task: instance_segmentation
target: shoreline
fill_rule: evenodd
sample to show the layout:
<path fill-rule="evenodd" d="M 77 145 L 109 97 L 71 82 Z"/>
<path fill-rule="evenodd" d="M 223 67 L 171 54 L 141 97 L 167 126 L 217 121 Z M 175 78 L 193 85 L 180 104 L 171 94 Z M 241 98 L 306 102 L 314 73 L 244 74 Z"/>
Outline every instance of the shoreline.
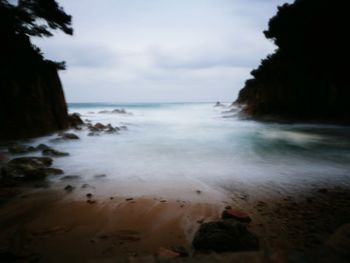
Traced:
<path fill-rule="evenodd" d="M 14 155 L 0 154 L 0 165 L 8 161 L 2 183 L 9 179 L 9 187 L 0 184 L 0 259 L 36 262 L 101 262 L 144 262 L 142 258 L 177 258 L 180 254 L 175 251 L 179 250 L 188 256 L 182 259 L 191 262 L 197 260 L 209 260 L 208 255 L 199 249 L 194 249 L 193 241 L 201 226 L 211 222 L 222 222 L 222 213 L 228 209 L 238 210 L 249 217 L 249 222 L 243 224 L 259 241 L 259 251 L 247 253 L 246 263 L 253 261 L 251 257 L 261 260 L 266 252 L 298 253 L 303 258 L 314 254 L 316 259 L 322 259 L 319 250 L 330 251 L 337 256 L 348 253 L 349 239 L 336 238 L 336 242 L 329 242 L 330 238 L 338 228 L 350 222 L 350 187 L 345 181 L 346 175 L 330 180 L 312 175 L 318 180 L 296 184 L 291 181 L 284 184 L 272 181 L 246 180 L 227 180 L 211 184 L 197 178 L 185 177 L 172 177 L 170 181 L 165 175 L 143 177 L 131 176 L 116 180 L 112 173 L 86 175 L 83 168 L 78 174 L 60 170 L 70 154 L 62 147 L 56 148 L 60 143 L 66 141 L 73 146 L 73 141 L 79 141 L 79 137 L 70 131 L 59 133 L 56 138 L 46 138 L 51 146 L 43 144 L 35 146 L 14 145 L 7 149 Z M 124 126 L 114 127 L 110 124 L 94 123 L 88 122 L 76 128 L 79 135 L 90 132 L 92 137 L 100 135 L 113 136 L 125 130 Z M 232 255 L 237 258 L 242 252 L 220 254 L 225 263 Z M 12 162 L 11 158 L 20 159 Z M 78 161 L 77 168 L 82 168 Z"/>

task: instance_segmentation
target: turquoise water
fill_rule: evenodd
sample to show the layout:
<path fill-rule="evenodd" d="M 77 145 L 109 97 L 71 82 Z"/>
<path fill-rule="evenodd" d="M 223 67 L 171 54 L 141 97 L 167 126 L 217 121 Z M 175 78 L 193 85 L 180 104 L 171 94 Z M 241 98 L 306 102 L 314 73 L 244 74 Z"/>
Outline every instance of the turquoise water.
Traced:
<path fill-rule="evenodd" d="M 69 105 L 69 112 L 79 112 L 83 118 L 94 122 L 110 123 L 116 126 L 126 125 L 129 129 L 117 135 L 106 134 L 94 137 L 87 136 L 87 131 L 75 132 L 81 137 L 80 141 L 55 143 L 49 142 L 50 137 L 41 138 L 37 141 L 51 143 L 55 148 L 70 152 L 70 157 L 57 159 L 54 163 L 65 170 L 67 174 L 81 175 L 87 181 L 97 174 L 106 174 L 108 183 L 105 187 L 106 192 L 117 190 L 121 194 L 135 193 L 168 196 L 186 195 L 192 193 L 198 188 L 210 194 L 208 198 L 218 198 L 234 189 L 264 187 L 281 191 L 301 191 L 315 185 L 330 186 L 348 186 L 350 174 L 350 129 L 346 127 L 321 125 L 301 125 L 262 123 L 238 119 L 235 112 L 225 112 L 231 109 L 227 102 L 226 107 L 214 107 L 212 103 L 125 103 L 121 104 L 103 103 L 73 103 Z M 97 112 L 111 109 L 122 108 L 133 114 L 102 114 Z"/>

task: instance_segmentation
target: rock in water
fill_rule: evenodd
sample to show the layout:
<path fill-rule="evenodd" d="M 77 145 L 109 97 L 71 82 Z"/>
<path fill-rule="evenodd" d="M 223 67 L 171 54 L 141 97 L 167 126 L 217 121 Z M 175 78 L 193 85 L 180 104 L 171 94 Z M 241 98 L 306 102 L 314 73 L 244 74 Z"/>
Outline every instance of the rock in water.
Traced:
<path fill-rule="evenodd" d="M 84 124 L 83 120 L 81 118 L 79 113 L 73 113 L 68 116 L 69 126 L 73 128 L 78 128 L 79 126 Z"/>
<path fill-rule="evenodd" d="M 258 250 L 259 246 L 259 242 L 257 237 L 254 234 L 250 233 L 245 225 L 237 221 L 228 219 L 215 222 L 206 223 L 202 224 L 196 234 L 192 243 L 193 247 L 197 250 L 204 251 L 209 251 L 222 252 L 233 251 L 231 252 L 241 251 Z"/>
<path fill-rule="evenodd" d="M 13 145 L 9 147 L 8 148 L 9 153 L 14 154 L 23 154 L 31 152 L 36 151 L 36 148 L 30 146 L 18 145 Z"/>
<path fill-rule="evenodd" d="M 9 162 L 2 168 L 1 175 L 4 179 L 10 180 L 29 181 L 45 179 L 48 175 L 49 170 L 45 170 L 52 164 L 52 159 L 48 157 L 23 157 L 14 159 Z"/>
<path fill-rule="evenodd" d="M 49 149 L 44 149 L 42 152 L 43 155 L 53 156 L 54 157 L 58 157 L 69 156 L 69 153 L 65 152 L 61 152 L 51 148 L 47 148 Z"/>
<path fill-rule="evenodd" d="M 50 149 L 50 147 L 44 144 L 39 144 L 36 148 L 37 150 L 41 150 L 42 151 L 48 149 Z"/>
<path fill-rule="evenodd" d="M 11 160 L 8 164 L 13 165 L 22 165 L 29 164 L 34 166 L 37 167 L 49 166 L 52 165 L 53 160 L 51 158 L 47 157 L 19 157 L 21 158 L 16 158 Z"/>
<path fill-rule="evenodd" d="M 103 124 L 98 122 L 99 123 L 97 123 L 92 127 L 95 129 L 99 131 L 103 130 L 103 129 L 107 128 L 106 125 Z"/>
<path fill-rule="evenodd" d="M 65 181 L 80 180 L 81 178 L 81 176 L 77 175 L 67 175 L 61 178 L 60 179 L 60 180 Z"/>
<path fill-rule="evenodd" d="M 79 138 L 76 134 L 70 133 L 63 133 L 61 137 L 62 139 L 69 140 L 78 140 Z"/>

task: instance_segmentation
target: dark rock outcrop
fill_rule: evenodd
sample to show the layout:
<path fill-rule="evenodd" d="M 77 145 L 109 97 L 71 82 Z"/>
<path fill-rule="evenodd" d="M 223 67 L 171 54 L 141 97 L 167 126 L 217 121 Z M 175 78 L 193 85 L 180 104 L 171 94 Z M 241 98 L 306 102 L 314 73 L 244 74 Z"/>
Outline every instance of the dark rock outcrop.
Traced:
<path fill-rule="evenodd" d="M 227 219 L 219 221 L 201 224 L 201 225 L 194 238 L 192 244 L 195 249 L 199 251 L 211 251 L 220 252 L 233 251 L 231 252 L 242 251 L 257 250 L 259 247 L 259 243 L 257 237 L 248 231 L 246 225 L 231 219 Z"/>
<path fill-rule="evenodd" d="M 5 76 L 0 78 L 0 117 L 1 121 L 0 136 L 0 140 L 16 139 L 34 137 L 44 135 L 51 132 L 68 128 L 68 117 L 65 99 L 62 87 L 56 68 L 48 64 L 44 64 L 29 75 L 19 73 L 17 77 L 11 76 Z"/>
<path fill-rule="evenodd" d="M 49 168 L 52 163 L 52 159 L 48 157 L 20 157 L 22 158 L 17 158 L 10 161 L 1 168 L 1 179 L 7 181 L 32 181 L 45 179 L 48 175 L 59 171 L 54 171 Z"/>
<path fill-rule="evenodd" d="M 31 37 L 46 37 L 54 35 L 50 30 L 60 30 L 67 34 L 71 35 L 73 31 L 71 27 L 71 17 L 64 12 L 63 8 L 54 1 L 45 4 L 41 1 L 19 1 L 16 5 L 5 0 L 0 2 L 0 106 L 0 141 L 33 137 L 44 135 L 51 132 L 68 128 L 68 117 L 65 99 L 61 83 L 58 74 L 58 69 L 65 69 L 65 63 L 46 60 L 40 49 L 31 42 Z"/>
<path fill-rule="evenodd" d="M 259 67 L 251 72 L 253 78 L 246 81 L 245 86 L 240 92 L 236 103 L 243 106 L 242 113 L 246 116 L 258 119 L 273 120 L 308 121 L 350 123 L 350 91 L 348 77 L 348 62 L 350 58 L 349 39 L 349 32 L 347 24 L 346 1 L 320 0 L 297 0 L 292 4 L 285 4 L 278 9 L 277 15 L 270 20 L 268 30 L 264 32 L 266 37 L 274 41 L 278 48 L 275 53 L 264 59 Z"/>

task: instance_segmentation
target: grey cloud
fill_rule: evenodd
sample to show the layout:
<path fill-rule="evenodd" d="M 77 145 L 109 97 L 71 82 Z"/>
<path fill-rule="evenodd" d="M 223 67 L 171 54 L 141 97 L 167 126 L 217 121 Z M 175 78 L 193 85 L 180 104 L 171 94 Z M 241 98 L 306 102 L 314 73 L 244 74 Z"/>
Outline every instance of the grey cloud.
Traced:
<path fill-rule="evenodd" d="M 105 0 L 101 1 L 91 0 L 58 0 L 67 12 L 72 14 L 75 34 L 72 38 L 58 34 L 53 38 L 35 41 L 49 59 L 67 61 L 68 70 L 60 72 L 68 101 L 179 101 L 232 100 L 249 76 L 249 72 L 259 64 L 260 60 L 274 49 L 274 45 L 264 38 L 262 32 L 267 26 L 268 19 L 275 13 L 277 6 L 285 0 L 175 0 L 171 1 L 159 0 Z"/>

